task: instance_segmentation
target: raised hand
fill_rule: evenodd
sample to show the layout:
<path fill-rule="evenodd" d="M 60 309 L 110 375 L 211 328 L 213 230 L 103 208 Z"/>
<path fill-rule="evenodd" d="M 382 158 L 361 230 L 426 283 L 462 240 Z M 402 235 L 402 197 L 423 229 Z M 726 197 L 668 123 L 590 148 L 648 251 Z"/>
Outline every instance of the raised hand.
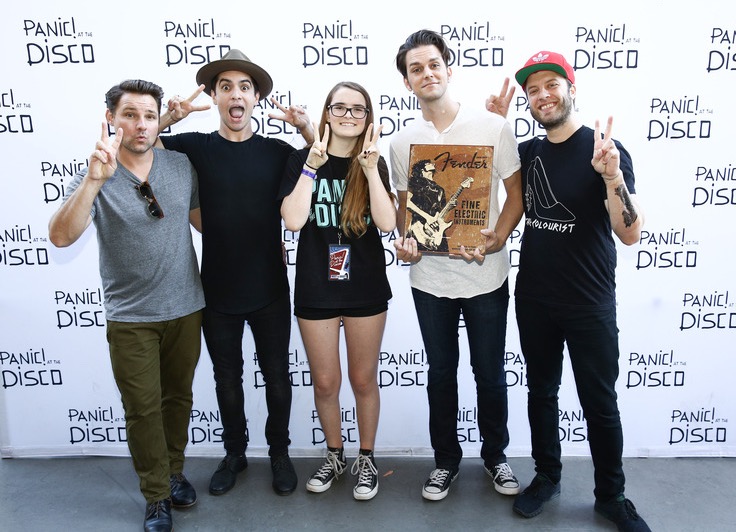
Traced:
<path fill-rule="evenodd" d="M 369 124 L 365 137 L 364 136 L 363 150 L 358 159 L 360 164 L 364 169 L 371 168 L 375 168 L 379 159 L 380 154 L 377 145 L 383 126 L 381 125 L 373 131 L 373 124 Z"/>
<path fill-rule="evenodd" d="M 87 176 L 92 180 L 105 181 L 113 175 L 117 167 L 117 153 L 120 145 L 123 139 L 123 129 L 119 127 L 113 140 L 109 138 L 106 122 L 102 122 L 102 130 L 100 140 L 96 141 L 95 151 L 91 154 Z"/>
<path fill-rule="evenodd" d="M 280 110 L 282 114 L 269 113 L 269 117 L 283 121 L 301 130 L 310 127 L 310 122 L 309 117 L 303 107 L 296 105 L 292 105 L 287 108 L 280 104 L 275 98 L 271 97 L 270 101 Z"/>
<path fill-rule="evenodd" d="M 189 98 L 184 99 L 177 95 L 170 99 L 167 104 L 168 111 L 172 119 L 177 122 L 187 117 L 192 112 L 208 110 L 211 106 L 209 104 L 195 105 L 194 100 L 203 92 L 205 85 L 201 84 Z"/>
<path fill-rule="evenodd" d="M 320 168 L 328 159 L 327 149 L 328 147 L 330 133 L 328 124 L 325 124 L 325 129 L 321 139 L 319 135 L 319 130 L 316 124 L 313 127 L 315 134 L 315 139 L 311 147 L 307 157 L 306 164 L 313 168 Z"/>
<path fill-rule="evenodd" d="M 603 178 L 610 181 L 616 178 L 619 174 L 620 156 L 619 152 L 611 136 L 613 118 L 609 116 L 603 137 L 601 137 L 599 120 L 595 120 L 594 145 L 593 156 L 591 162 L 594 169 L 601 174 Z"/>
<path fill-rule="evenodd" d="M 513 85 L 509 90 L 509 78 L 505 78 L 499 95 L 490 95 L 486 102 L 486 109 L 491 112 L 498 114 L 506 119 L 508 113 L 513 95 L 515 91 L 515 87 Z"/>

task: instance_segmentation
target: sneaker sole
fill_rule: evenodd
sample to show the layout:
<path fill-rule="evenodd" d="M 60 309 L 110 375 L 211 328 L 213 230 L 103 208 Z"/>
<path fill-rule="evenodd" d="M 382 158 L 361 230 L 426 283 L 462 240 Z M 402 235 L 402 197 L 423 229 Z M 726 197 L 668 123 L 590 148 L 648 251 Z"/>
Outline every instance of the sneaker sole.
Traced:
<path fill-rule="evenodd" d="M 449 493 L 450 487 L 449 485 L 445 491 L 437 493 L 427 492 L 423 487 L 422 492 L 423 498 L 433 501 L 438 501 L 446 498 Z M 455 481 L 459 474 L 459 471 L 451 478 L 450 485 Z"/>
<path fill-rule="evenodd" d="M 521 489 L 519 485 L 513 488 L 501 486 L 495 482 L 493 474 L 488 468 L 484 466 L 484 469 L 487 475 L 493 480 L 493 484 L 496 491 L 501 494 L 506 495 L 516 495 L 520 493 Z"/>
<path fill-rule="evenodd" d="M 334 479 L 327 483 L 320 485 L 315 485 L 308 483 L 306 484 L 306 488 L 309 492 L 316 493 L 322 493 L 328 490 L 331 486 Z"/>
<path fill-rule="evenodd" d="M 378 483 L 374 489 L 367 493 L 360 493 L 353 489 L 353 495 L 355 500 L 359 500 L 363 501 L 372 499 L 377 495 L 378 489 Z"/>

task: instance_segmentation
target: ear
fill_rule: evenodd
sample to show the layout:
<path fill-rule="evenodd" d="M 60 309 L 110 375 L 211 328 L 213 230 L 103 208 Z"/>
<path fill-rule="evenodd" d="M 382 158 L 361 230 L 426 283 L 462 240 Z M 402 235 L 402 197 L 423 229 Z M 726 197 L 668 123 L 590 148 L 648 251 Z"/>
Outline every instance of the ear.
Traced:
<path fill-rule="evenodd" d="M 112 128 L 114 120 L 114 116 L 112 112 L 108 109 L 106 109 L 105 116 L 107 122 Z"/>
<path fill-rule="evenodd" d="M 448 83 L 451 80 L 452 76 L 452 68 L 448 66 L 447 69 L 447 73 Z"/>
<path fill-rule="evenodd" d="M 403 78 L 404 84 L 405 86 L 408 90 L 413 92 L 410 84 L 407 78 Z"/>

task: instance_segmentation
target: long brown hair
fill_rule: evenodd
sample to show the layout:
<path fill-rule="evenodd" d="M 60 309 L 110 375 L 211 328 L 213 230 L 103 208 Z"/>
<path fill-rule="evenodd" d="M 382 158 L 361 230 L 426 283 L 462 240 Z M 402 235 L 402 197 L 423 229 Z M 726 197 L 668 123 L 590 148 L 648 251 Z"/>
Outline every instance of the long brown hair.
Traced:
<path fill-rule="evenodd" d="M 359 237 L 366 233 L 368 226 L 366 222 L 366 216 L 370 214 L 369 195 L 369 186 L 358 158 L 362 152 L 369 124 L 373 124 L 373 109 L 370 97 L 366 89 L 357 83 L 349 81 L 343 81 L 336 84 L 327 95 L 323 109 L 322 118 L 319 126 L 320 138 L 323 134 L 327 123 L 328 107 L 331 103 L 335 93 L 342 88 L 350 89 L 358 92 L 364 97 L 368 114 L 365 119 L 365 128 L 358 138 L 350 155 L 351 162 L 346 176 L 341 208 L 340 225 L 342 232 L 349 237 Z M 386 171 L 385 163 L 379 163 L 379 172 Z M 393 194 L 388 190 L 389 195 L 393 198 Z"/>

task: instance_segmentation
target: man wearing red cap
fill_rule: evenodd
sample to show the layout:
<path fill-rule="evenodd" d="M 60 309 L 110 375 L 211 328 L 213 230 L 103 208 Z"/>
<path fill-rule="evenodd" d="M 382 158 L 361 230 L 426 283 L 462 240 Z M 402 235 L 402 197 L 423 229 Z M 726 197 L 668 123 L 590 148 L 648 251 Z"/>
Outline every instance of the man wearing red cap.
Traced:
<path fill-rule="evenodd" d="M 524 196 L 525 222 L 515 289 L 516 315 L 528 379 L 528 411 L 536 475 L 529 486 L 515 498 L 514 511 L 527 518 L 540 514 L 545 502 L 559 495 L 562 464 L 558 427 L 558 393 L 562 373 L 563 347 L 566 342 L 580 402 L 586 419 L 588 440 L 595 470 L 595 510 L 618 525 L 619 530 L 646 531 L 650 529 L 624 494 L 625 479 L 622 466 L 623 437 L 615 387 L 619 371 L 618 329 L 616 322 L 615 278 L 616 250 L 612 232 L 627 246 L 638 242 L 644 218 L 636 200 L 631 157 L 621 144 L 611 138 L 612 121 L 610 117 L 602 137 L 598 121 L 594 130 L 581 124 L 574 109 L 575 71 L 562 55 L 547 50 L 534 54 L 516 74 L 516 79 L 526 93 L 532 117 L 545 128 L 547 138 L 533 138 L 519 144 Z M 487 108 L 505 116 L 513 92 L 505 84 L 500 96 L 488 100 Z"/>

